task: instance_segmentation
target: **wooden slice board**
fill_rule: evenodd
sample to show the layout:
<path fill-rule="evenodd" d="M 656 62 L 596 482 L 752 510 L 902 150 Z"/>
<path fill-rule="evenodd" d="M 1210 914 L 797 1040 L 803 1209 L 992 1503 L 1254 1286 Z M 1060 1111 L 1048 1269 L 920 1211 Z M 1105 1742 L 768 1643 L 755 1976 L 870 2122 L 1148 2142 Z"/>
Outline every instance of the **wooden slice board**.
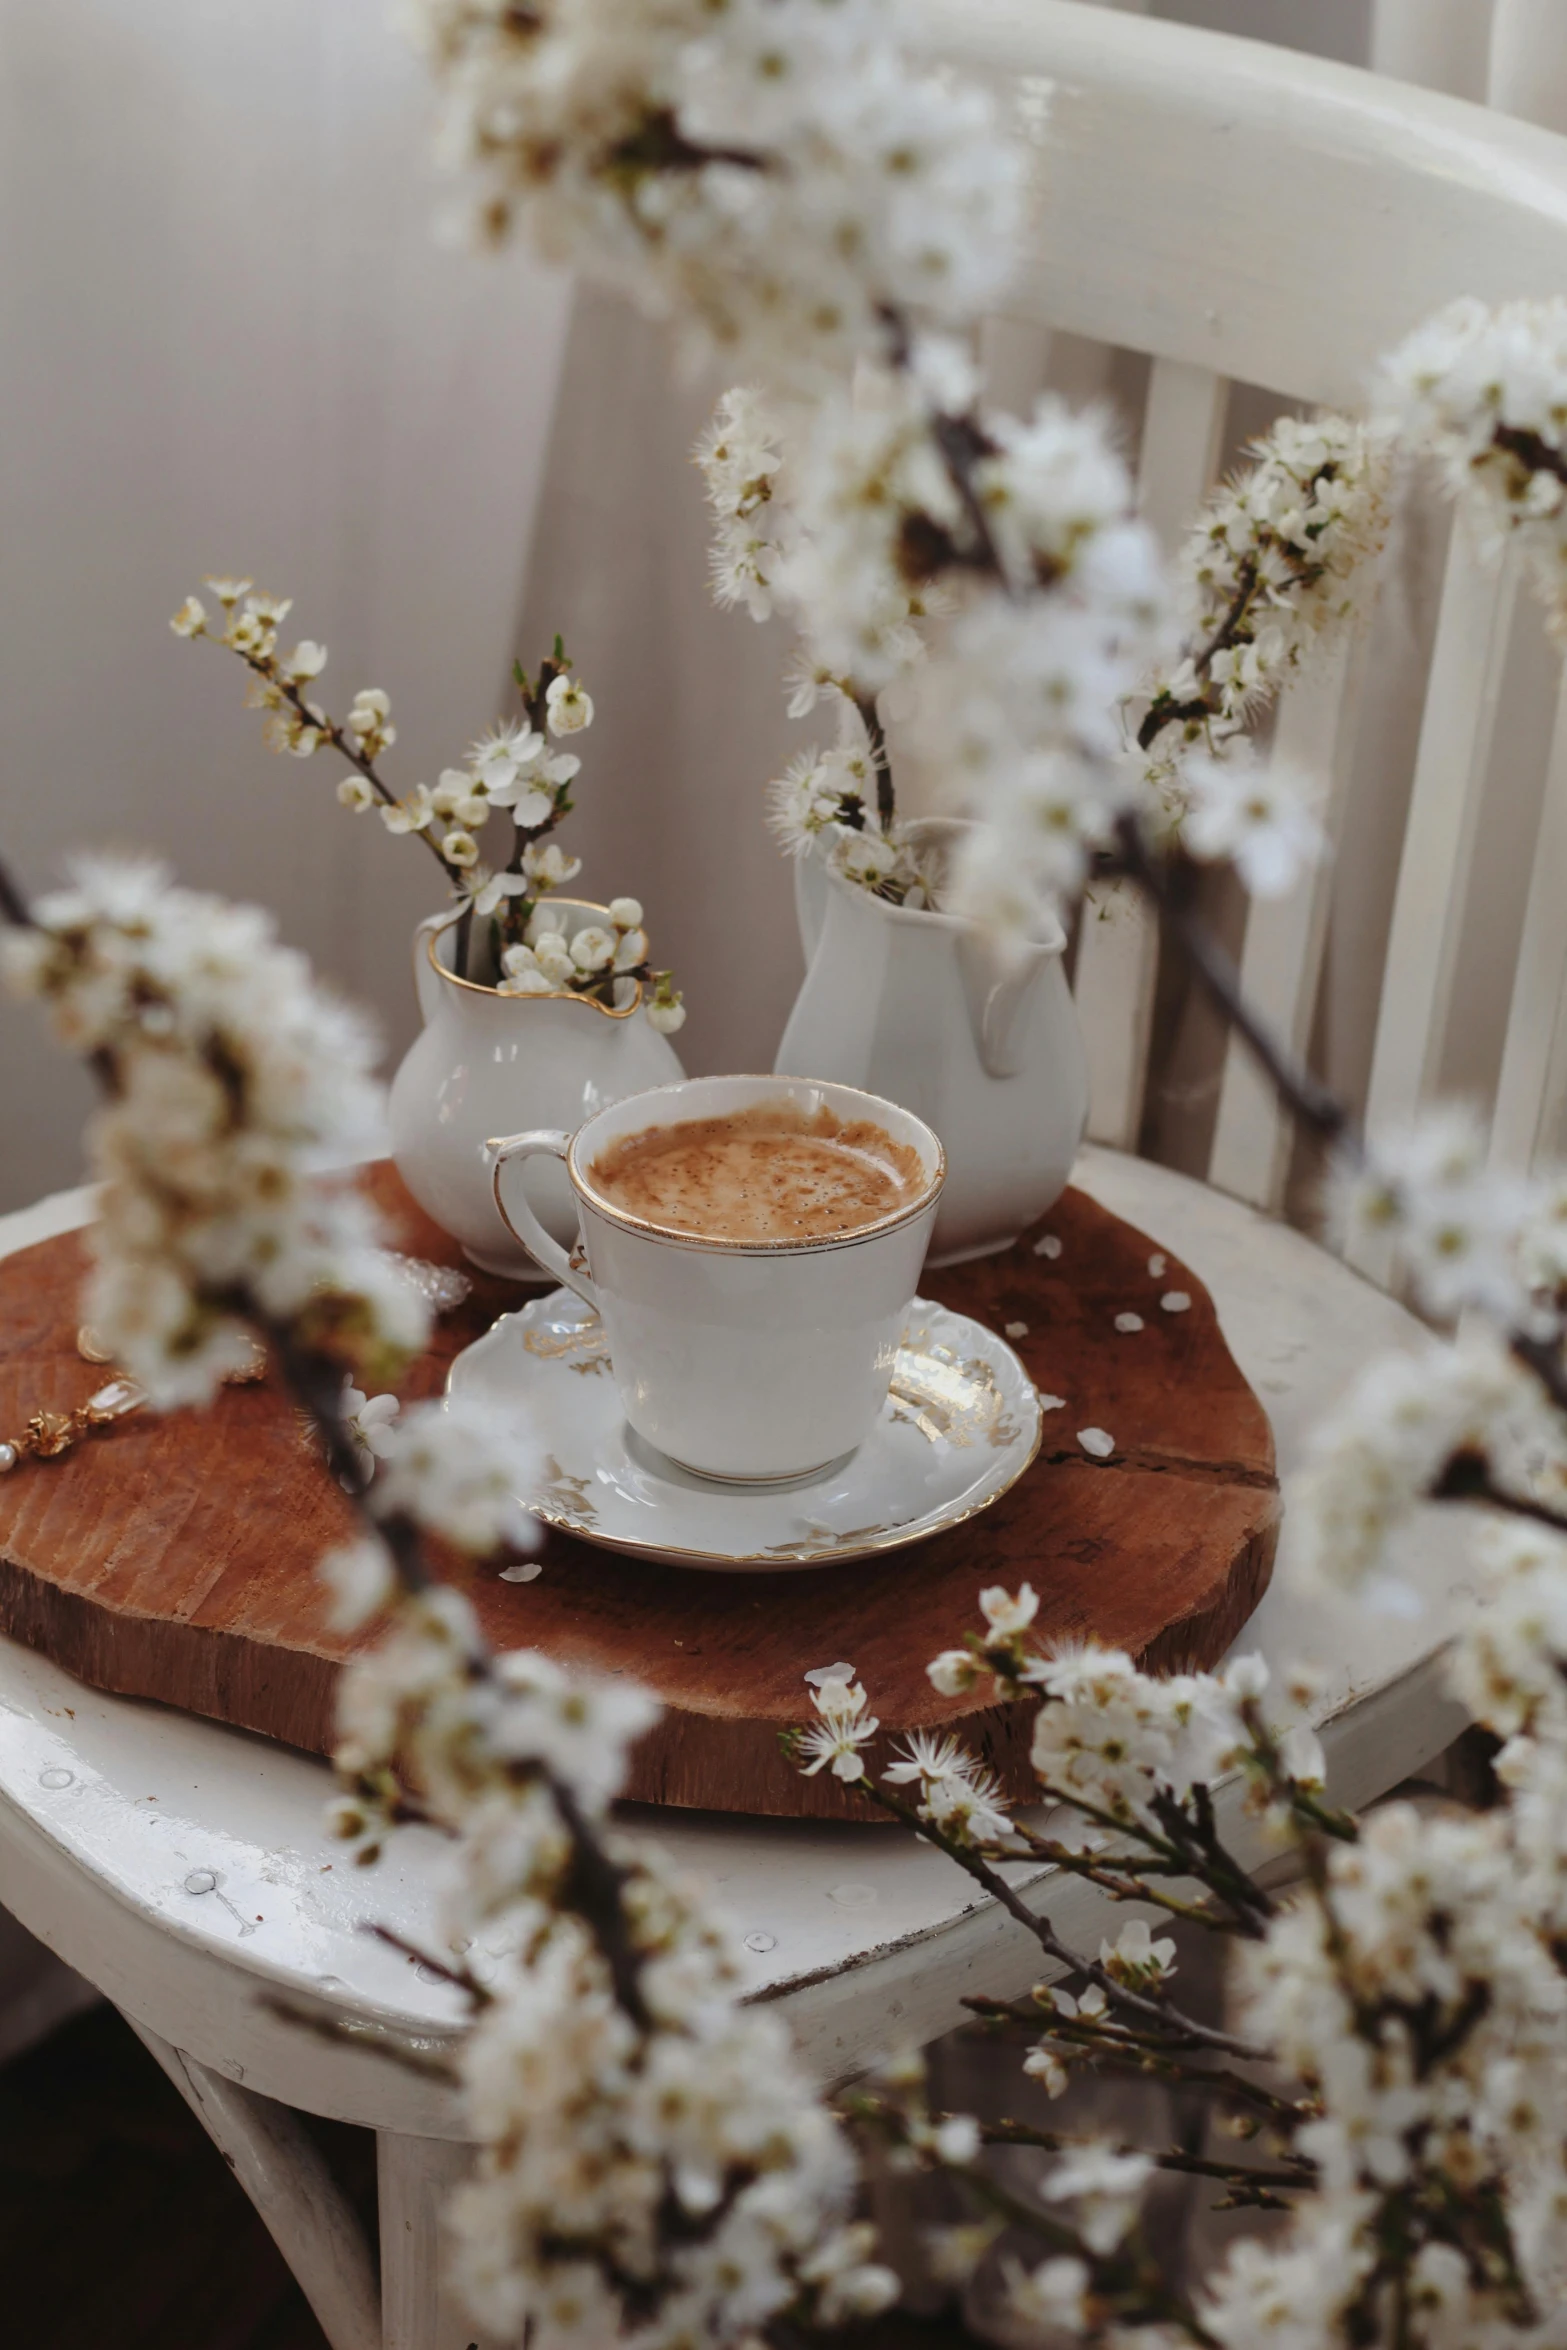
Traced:
<path fill-rule="evenodd" d="M 627 1560 L 552 1533 L 537 1580 L 517 1585 L 451 1556 L 442 1565 L 471 1595 L 494 1645 L 540 1647 L 569 1667 L 634 1676 L 657 1692 L 666 1710 L 634 1756 L 630 1796 L 673 1805 L 802 1817 L 877 1817 L 826 1774 L 804 1780 L 780 1755 L 778 1730 L 808 1715 L 807 1669 L 852 1663 L 871 1694 L 884 1740 L 918 1724 L 964 1726 L 1018 1794 L 1029 1788 L 1024 1723 L 932 1690 L 925 1663 L 977 1623 L 980 1588 L 1029 1580 L 1042 1598 L 1036 1628 L 1046 1641 L 1098 1636 L 1158 1670 L 1214 1663 L 1255 1608 L 1271 1573 L 1279 1508 L 1267 1416 L 1231 1358 L 1202 1285 L 1175 1260 L 1151 1274 L 1160 1244 L 1070 1191 L 1038 1228 L 1060 1239 L 1059 1255 L 1037 1253 L 1030 1234 L 1007 1254 L 925 1276 L 922 1292 L 997 1328 L 1027 1324 L 1014 1343 L 1042 1392 L 1065 1400 L 1046 1414 L 1042 1452 L 1020 1483 L 979 1518 L 907 1551 L 817 1573 L 727 1576 Z M 94 1686 L 165 1702 L 317 1751 L 330 1750 L 335 1667 L 355 1643 L 327 1630 L 312 1562 L 349 1528 L 347 1503 L 325 1478 L 285 1394 L 261 1386 L 226 1389 L 208 1413 L 135 1414 L 55 1461 L 28 1461 L 0 1483 L 0 1626 Z M 68 1234 L 0 1262 L 0 1437 L 19 1433 L 35 1409 L 71 1409 L 105 1377 L 76 1353 L 83 1240 Z M 483 1275 L 402 1387 L 406 1399 L 440 1392 L 451 1358 L 526 1293 Z M 366 1177 L 402 1247 L 454 1264 L 460 1253 L 414 1206 L 388 1163 Z M 1092 1427 L 1114 1436 L 1114 1455 L 1099 1462 L 1076 1439 Z M 1160 1308 L 1172 1289 L 1191 1297 L 1184 1313 Z M 1115 1318 L 1139 1313 L 1143 1329 L 1118 1333 Z"/>

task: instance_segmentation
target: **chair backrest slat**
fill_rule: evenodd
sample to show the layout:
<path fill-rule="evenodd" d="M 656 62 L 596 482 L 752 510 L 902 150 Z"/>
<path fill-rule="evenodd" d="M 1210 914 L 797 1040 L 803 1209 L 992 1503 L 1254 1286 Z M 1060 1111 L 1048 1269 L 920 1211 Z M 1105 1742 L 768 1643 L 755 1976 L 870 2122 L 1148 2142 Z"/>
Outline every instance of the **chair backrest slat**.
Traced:
<path fill-rule="evenodd" d="M 1091 1070 L 1090 1136 L 1096 1141 L 1127 1150 L 1136 1148 L 1143 1106 L 1158 968 L 1158 927 L 1144 900 L 1120 885 L 1096 892 L 1084 911 L 1079 937 L 1074 985 Z M 1152 366 L 1144 418 L 1138 480 L 1139 506 L 1168 550 L 1178 544 L 1216 474 L 1223 442 L 1229 385 L 1214 371 L 1179 360 L 1159 359 Z"/>
<path fill-rule="evenodd" d="M 1461 513 L 1453 526 L 1392 917 L 1366 1105 L 1367 1126 L 1387 1130 L 1408 1121 L 1432 1089 L 1446 1032 L 1464 897 L 1494 741 L 1517 581 L 1517 566 L 1509 561 L 1499 573 L 1482 559 Z M 1379 1238 L 1365 1242 L 1350 1258 L 1368 1277 L 1385 1282 L 1391 1271 L 1391 1249 Z"/>
<path fill-rule="evenodd" d="M 1567 849 L 1567 680 L 1565 676 L 1559 691 L 1539 827 L 1505 1037 L 1491 1135 L 1492 1164 L 1527 1170 L 1544 1143 L 1559 1149 L 1567 1072 Z"/>
<path fill-rule="evenodd" d="M 1326 939 L 1332 890 L 1331 861 L 1318 863 L 1286 900 L 1249 909 L 1241 965 L 1242 986 L 1248 999 L 1300 1059 L 1308 1050 Z M 1321 823 L 1330 843 L 1336 846 L 1346 801 L 1366 639 L 1345 634 L 1282 699 L 1271 757 L 1317 788 Z M 1271 1086 L 1240 1039 L 1231 1035 L 1226 1052 L 1208 1177 L 1217 1187 L 1273 1213 L 1283 1207 L 1293 1132 Z"/>

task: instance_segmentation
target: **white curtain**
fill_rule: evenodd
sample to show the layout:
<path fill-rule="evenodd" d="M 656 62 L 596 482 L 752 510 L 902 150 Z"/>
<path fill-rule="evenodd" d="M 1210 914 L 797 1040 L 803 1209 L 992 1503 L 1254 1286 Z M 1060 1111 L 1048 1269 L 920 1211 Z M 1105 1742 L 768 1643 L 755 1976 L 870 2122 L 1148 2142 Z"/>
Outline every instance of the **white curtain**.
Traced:
<path fill-rule="evenodd" d="M 205 572 L 244 570 L 298 598 L 290 624 L 332 648 L 324 688 L 339 708 L 362 682 L 391 692 L 401 737 L 388 763 L 408 783 L 432 775 L 501 709 L 568 310 L 567 287 L 516 255 L 484 260 L 441 247 L 433 230 L 440 196 L 424 168 L 430 101 L 423 65 L 401 45 L 386 1 L 5 0 L 0 33 L 0 841 L 27 887 L 43 886 L 71 843 L 113 841 L 166 853 L 190 881 L 275 906 L 289 937 L 381 1014 L 396 1043 L 413 1023 L 406 940 L 432 899 L 429 863 L 415 847 L 337 809 L 329 763 L 280 760 L 263 750 L 233 657 L 172 638 L 166 618 Z M 77 1178 L 85 1086 L 22 1006 L 0 1010 L 0 1209 Z"/>

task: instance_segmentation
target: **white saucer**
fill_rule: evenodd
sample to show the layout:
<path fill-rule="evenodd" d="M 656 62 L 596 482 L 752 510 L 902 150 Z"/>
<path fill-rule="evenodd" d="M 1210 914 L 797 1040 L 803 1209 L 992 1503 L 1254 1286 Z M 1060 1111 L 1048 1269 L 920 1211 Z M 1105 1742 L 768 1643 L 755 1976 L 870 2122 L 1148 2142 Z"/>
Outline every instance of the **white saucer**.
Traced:
<path fill-rule="evenodd" d="M 912 1305 L 887 1404 L 872 1434 L 854 1454 L 803 1481 L 737 1488 L 696 1477 L 647 1445 L 624 1421 L 601 1323 L 584 1303 L 562 1288 L 502 1318 L 450 1366 L 448 1393 L 483 1395 L 513 1410 L 547 1458 L 535 1488 L 518 1487 L 525 1506 L 546 1522 L 606 1548 L 695 1568 L 759 1572 L 826 1566 L 908 1545 L 964 1521 L 1000 1497 L 1028 1467 L 1040 1446 L 1041 1412 L 1037 1392 L 1012 1348 L 977 1321 L 917 1298 Z"/>

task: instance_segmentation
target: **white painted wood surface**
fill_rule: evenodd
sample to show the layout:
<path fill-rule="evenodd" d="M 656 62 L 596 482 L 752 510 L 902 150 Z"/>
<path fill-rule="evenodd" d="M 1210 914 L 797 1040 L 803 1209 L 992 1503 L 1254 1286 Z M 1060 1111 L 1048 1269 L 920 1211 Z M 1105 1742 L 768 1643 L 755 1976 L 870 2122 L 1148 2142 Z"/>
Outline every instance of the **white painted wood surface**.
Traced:
<path fill-rule="evenodd" d="M 1567 681 L 1559 692 L 1542 808 L 1492 1122 L 1491 1159 L 1494 1166 L 1529 1169 L 1541 1151 L 1558 1152 L 1564 1143 L 1563 1120 L 1567 1103 L 1567 917 Z"/>
<path fill-rule="evenodd" d="M 1483 100 L 1487 94 L 1492 0 L 1372 0 L 1370 63 L 1375 72 L 1464 99 Z"/>
<path fill-rule="evenodd" d="M 1435 92 L 1404 87 L 1356 68 L 1152 19 L 1133 23 L 1072 0 L 909 0 L 909 16 L 926 48 L 996 77 L 1016 94 L 1020 130 L 1033 144 L 1029 254 L 1007 310 L 1068 331 L 1182 360 L 1299 400 L 1358 407 L 1376 361 L 1398 337 L 1460 292 L 1500 299 L 1559 283 L 1567 244 L 1567 176 L 1555 136 Z"/>
<path fill-rule="evenodd" d="M 267 2226 L 316 2316 L 332 2350 L 376 2350 L 382 2339 L 380 2296 L 365 2234 L 302 2120 L 292 2109 L 216 2074 L 132 2019 L 133 2029 L 203 2125 Z"/>
<path fill-rule="evenodd" d="M 448 2140 L 402 2137 L 384 2131 L 378 2135 L 378 2213 L 381 2247 L 381 2280 L 384 2317 L 383 2350 L 503 2350 L 493 2337 L 481 2333 L 458 2307 L 445 2283 L 445 2247 L 442 2216 L 447 2197 L 471 2168 L 471 2149 Z"/>
<path fill-rule="evenodd" d="M 1464 906 L 1494 742 L 1517 580 L 1516 563 L 1507 562 L 1499 579 L 1478 554 L 1462 512 L 1455 517 L 1377 1019 L 1367 1110 L 1370 1132 L 1403 1126 L 1433 1090 L 1446 1030 Z M 1385 1281 L 1392 1265 L 1391 1248 L 1378 1237 L 1358 1245 L 1351 1258 L 1368 1277 Z"/>
<path fill-rule="evenodd" d="M 1558 0 L 1493 0 L 1486 96 L 1495 109 L 1558 131 L 1567 130 L 1567 11 Z"/>

